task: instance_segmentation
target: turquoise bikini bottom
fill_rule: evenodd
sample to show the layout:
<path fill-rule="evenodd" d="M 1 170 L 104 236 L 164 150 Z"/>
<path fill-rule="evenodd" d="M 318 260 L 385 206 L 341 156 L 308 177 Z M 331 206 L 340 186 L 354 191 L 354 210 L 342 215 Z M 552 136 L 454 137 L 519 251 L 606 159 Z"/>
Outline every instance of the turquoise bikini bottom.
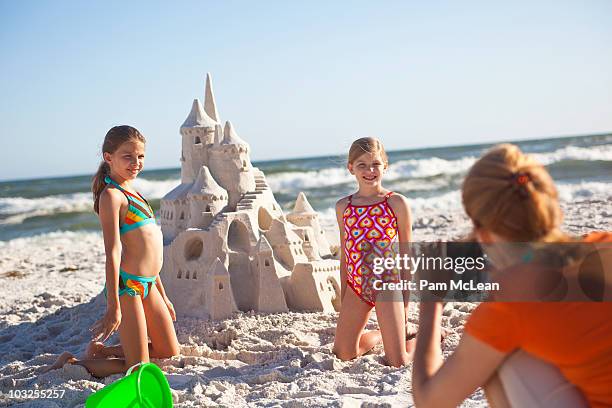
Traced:
<path fill-rule="evenodd" d="M 155 283 L 157 276 L 153 277 L 146 277 L 129 274 L 120 268 L 119 281 L 119 296 L 126 294 L 134 297 L 139 296 L 143 300 L 147 297 L 151 288 Z M 103 291 L 106 297 L 106 285 Z"/>

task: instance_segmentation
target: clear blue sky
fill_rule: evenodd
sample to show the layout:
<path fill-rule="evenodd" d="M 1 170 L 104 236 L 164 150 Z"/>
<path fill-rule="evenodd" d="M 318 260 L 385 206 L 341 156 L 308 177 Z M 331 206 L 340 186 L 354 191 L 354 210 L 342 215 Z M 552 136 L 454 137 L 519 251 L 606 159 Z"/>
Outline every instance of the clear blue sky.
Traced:
<path fill-rule="evenodd" d="M 98 166 L 100 145 L 109 126 L 131 123 L 148 137 L 148 168 L 179 167 L 180 149 L 179 127 L 189 112 L 193 98 L 203 99 L 205 72 L 211 71 L 221 119 L 232 121 L 239 135 L 251 144 L 253 160 L 344 153 L 354 138 L 370 135 L 380 136 L 388 150 L 417 147 L 606 132 L 612 128 L 612 1 L 456 1 L 346 2 L 226 1 L 160 2 L 0 1 L 0 142 L 0 179 L 91 173 Z"/>

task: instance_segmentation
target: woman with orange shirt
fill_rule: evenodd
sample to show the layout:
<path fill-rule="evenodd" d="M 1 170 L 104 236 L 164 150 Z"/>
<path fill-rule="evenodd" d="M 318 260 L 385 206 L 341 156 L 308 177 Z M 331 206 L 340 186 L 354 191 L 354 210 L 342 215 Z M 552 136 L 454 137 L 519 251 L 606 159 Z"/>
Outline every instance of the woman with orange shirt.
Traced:
<path fill-rule="evenodd" d="M 420 322 L 413 371 L 413 389 L 415 406 L 454 407 L 482 385 L 492 406 L 555 407 L 612 406 L 612 302 L 569 302 L 561 303 L 495 302 L 483 303 L 476 308 L 466 324 L 463 337 L 452 355 L 443 362 L 439 343 L 442 303 L 424 303 L 420 304 Z M 554 183 L 544 167 L 513 145 L 505 144 L 494 147 L 476 162 L 467 175 L 462 188 L 463 204 L 475 227 L 475 236 L 484 247 L 513 242 L 566 242 L 571 240 L 559 230 L 562 216 Z M 594 239 L 605 240 L 607 236 L 603 235 Z"/>

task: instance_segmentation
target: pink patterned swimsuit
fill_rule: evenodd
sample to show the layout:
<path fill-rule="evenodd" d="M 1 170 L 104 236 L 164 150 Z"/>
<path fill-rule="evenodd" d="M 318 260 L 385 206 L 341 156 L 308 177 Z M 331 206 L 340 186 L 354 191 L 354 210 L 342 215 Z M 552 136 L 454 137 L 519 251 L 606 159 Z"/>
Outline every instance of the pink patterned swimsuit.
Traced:
<path fill-rule="evenodd" d="M 400 278 L 396 270 L 385 270 L 380 274 L 375 274 L 373 270 L 374 258 L 379 257 L 383 258 L 395 257 L 399 240 L 397 218 L 387 200 L 394 192 L 389 192 L 381 202 L 364 206 L 357 206 L 352 204 L 352 195 L 348 197 L 348 205 L 343 213 L 344 235 L 345 240 L 344 251 L 347 267 L 347 283 L 364 302 L 374 307 L 377 292 L 374 288 L 374 282 L 378 280 L 385 282 L 399 282 Z"/>

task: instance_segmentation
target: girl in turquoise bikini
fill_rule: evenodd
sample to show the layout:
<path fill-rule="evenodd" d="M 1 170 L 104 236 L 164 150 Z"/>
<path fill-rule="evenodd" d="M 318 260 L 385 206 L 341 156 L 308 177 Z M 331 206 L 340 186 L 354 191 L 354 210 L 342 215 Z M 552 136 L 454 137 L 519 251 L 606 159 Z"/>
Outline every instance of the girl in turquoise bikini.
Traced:
<path fill-rule="evenodd" d="M 131 183 L 143 169 L 145 148 L 145 140 L 139 131 L 132 127 L 123 125 L 111 128 L 106 135 L 102 149 L 104 159 L 93 179 L 92 188 L 94 199 L 94 210 L 99 216 L 103 233 L 106 256 L 106 282 L 105 291 L 107 306 L 105 316 L 91 327 L 93 339 L 87 348 L 84 360 L 77 360 L 71 353 L 64 353 L 51 368 L 58 368 L 67 363 L 82 365 L 94 376 L 101 377 L 124 372 L 130 367 L 141 362 L 148 362 L 150 358 L 167 358 L 179 354 L 179 346 L 173 324 L 176 318 L 174 308 L 165 293 L 159 274 L 162 264 L 162 234 L 156 223 L 153 212 L 147 201 L 131 187 Z M 103 344 L 117 329 L 119 332 L 121 346 L 107 346 Z"/>

